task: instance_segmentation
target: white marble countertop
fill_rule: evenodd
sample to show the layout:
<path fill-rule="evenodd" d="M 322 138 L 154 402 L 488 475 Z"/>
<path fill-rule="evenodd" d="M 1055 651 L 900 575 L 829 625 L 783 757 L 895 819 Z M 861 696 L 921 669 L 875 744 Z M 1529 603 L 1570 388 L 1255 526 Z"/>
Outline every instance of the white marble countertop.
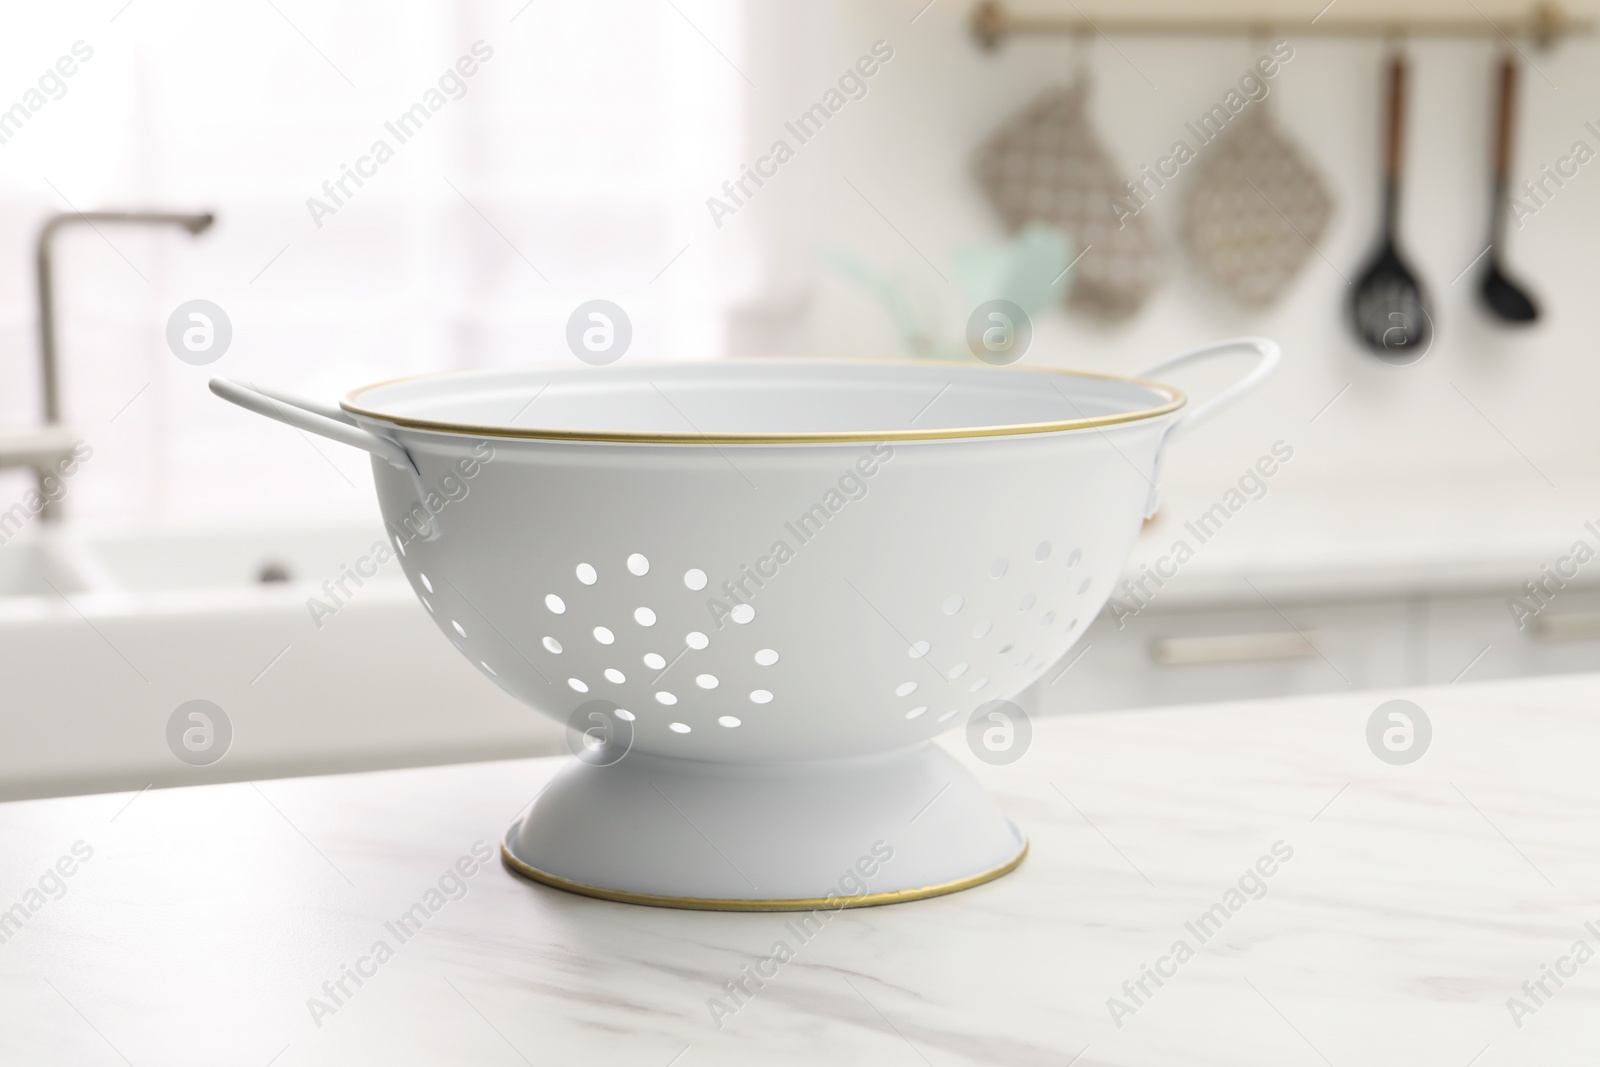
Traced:
<path fill-rule="evenodd" d="M 1365 723 L 1387 692 L 1037 721 L 1032 750 L 1008 768 L 969 762 L 1033 841 L 1027 862 L 1002 880 L 946 898 L 840 913 L 800 945 L 782 915 L 678 912 L 593 901 L 532 884 L 471 856 L 487 849 L 558 764 L 532 760 L 0 804 L 0 908 L 24 907 L 0 943 L 0 1063 L 42 1065 L 569 1063 L 676 1065 L 776 1063 L 1127 1065 L 1551 1065 L 1592 1063 L 1600 1022 L 1600 962 L 1571 960 L 1575 941 L 1600 951 L 1600 674 L 1407 692 L 1432 718 L 1432 747 L 1411 766 L 1384 764 L 1366 747 Z M 782 938 L 796 957 L 718 1029 L 707 1003 Z M 1203 942 L 1188 927 L 1276 848 L 1281 859 Z M 1576 972 L 1536 1004 L 1522 988 L 1548 965 Z M 416 903 L 440 906 L 404 941 L 390 925 Z M 323 988 L 366 957 L 368 976 L 336 1000 Z M 465 896 L 428 897 L 463 856 Z M 1144 964 L 1171 975 L 1133 998 Z M 1181 939 L 1195 951 L 1180 965 L 1167 957 Z M 1534 1008 L 1514 1021 L 1507 1000 L 1515 995 Z M 379 963 L 368 956 L 380 940 L 393 952 Z M 1135 1009 L 1114 1020 L 1109 997 Z M 309 997 L 333 1008 L 314 1020 Z"/>

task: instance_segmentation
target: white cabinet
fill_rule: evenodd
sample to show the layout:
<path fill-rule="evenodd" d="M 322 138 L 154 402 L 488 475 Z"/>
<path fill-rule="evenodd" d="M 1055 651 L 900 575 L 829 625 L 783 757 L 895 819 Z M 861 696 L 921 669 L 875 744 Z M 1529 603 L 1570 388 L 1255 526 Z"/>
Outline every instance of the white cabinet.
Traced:
<path fill-rule="evenodd" d="M 1406 604 L 1393 602 L 1331 603 L 1258 603 L 1221 604 L 1164 610 L 1155 604 L 1119 625 L 1109 612 L 1102 614 L 1064 661 L 1047 673 L 1031 694 L 1040 712 L 1052 713 L 1270 697 L 1404 685 L 1415 640 Z"/>
<path fill-rule="evenodd" d="M 1505 596 L 1461 596 L 1432 598 L 1427 602 L 1426 637 L 1424 648 L 1426 682 L 1446 684 L 1459 678 L 1466 681 L 1600 670 L 1600 589 L 1570 588 L 1560 591 L 1545 609 L 1519 627 Z"/>
<path fill-rule="evenodd" d="M 1600 670 L 1600 588 L 1569 588 L 1520 630 L 1502 593 L 1433 593 L 1354 600 L 1273 598 L 1272 603 L 1224 598 L 1169 607 L 1157 602 L 1119 625 L 1110 611 L 1103 612 L 1076 647 L 1018 701 L 1028 710 L 1048 714 L 1261 698 Z"/>

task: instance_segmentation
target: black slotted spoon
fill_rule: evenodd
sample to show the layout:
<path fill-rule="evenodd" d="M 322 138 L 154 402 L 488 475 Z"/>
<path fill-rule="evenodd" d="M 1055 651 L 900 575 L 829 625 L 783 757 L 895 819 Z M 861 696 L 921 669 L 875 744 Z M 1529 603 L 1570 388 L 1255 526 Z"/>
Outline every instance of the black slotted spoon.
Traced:
<path fill-rule="evenodd" d="M 1397 247 L 1398 209 L 1403 150 L 1403 128 L 1407 67 L 1404 55 L 1396 53 L 1390 63 L 1381 245 L 1377 254 L 1356 282 L 1349 306 L 1355 328 L 1366 347 L 1376 356 L 1394 363 L 1409 363 L 1422 357 L 1431 341 L 1433 329 L 1425 290 L 1400 255 Z"/>
<path fill-rule="evenodd" d="M 1511 159 L 1517 78 L 1517 68 L 1511 56 L 1502 57 L 1499 84 L 1500 92 L 1497 119 L 1496 154 L 1494 164 L 1490 238 L 1487 266 L 1480 288 L 1480 294 L 1490 314 L 1507 323 L 1522 324 L 1534 322 L 1539 316 L 1538 306 L 1526 290 L 1507 275 L 1500 262 L 1500 251 L 1504 242 L 1508 184 Z"/>

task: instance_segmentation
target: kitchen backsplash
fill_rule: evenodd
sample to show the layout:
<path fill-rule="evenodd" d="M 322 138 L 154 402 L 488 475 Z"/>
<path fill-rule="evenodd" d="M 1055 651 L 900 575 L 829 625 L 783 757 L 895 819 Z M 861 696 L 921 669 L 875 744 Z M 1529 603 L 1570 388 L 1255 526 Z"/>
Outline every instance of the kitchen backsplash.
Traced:
<path fill-rule="evenodd" d="M 961 308 L 949 267 L 952 250 L 1002 233 L 1001 222 L 974 177 L 974 150 L 1047 86 L 1068 84 L 1085 62 L 1091 79 L 1090 119 L 1129 181 L 1183 140 L 1194 143 L 1191 125 L 1274 49 L 1293 49 L 1251 108 L 1268 108 L 1332 193 L 1333 217 L 1280 303 L 1264 311 L 1248 310 L 1203 279 L 1177 238 L 1194 167 L 1181 167 L 1138 213 L 1155 225 L 1170 257 L 1167 277 L 1135 317 L 1110 328 L 1071 311 L 1038 316 L 1027 360 L 1127 373 L 1206 340 L 1245 333 L 1272 336 L 1285 347 L 1284 367 L 1241 417 L 1197 435 L 1172 456 L 1171 477 L 1220 484 L 1275 439 L 1294 442 L 1298 481 L 1363 479 L 1398 487 L 1448 474 L 1562 482 L 1562 472 L 1584 468 L 1596 439 L 1593 407 L 1600 390 L 1600 313 L 1586 283 L 1600 251 L 1572 235 L 1600 233 L 1600 169 L 1578 162 L 1600 139 L 1600 48 L 1592 38 L 1561 42 L 1552 52 L 1528 48 L 1511 185 L 1524 206 L 1508 227 L 1508 265 L 1541 297 L 1544 319 L 1521 331 L 1495 325 L 1478 305 L 1477 289 L 1486 239 L 1498 49 L 1492 41 L 1413 41 L 1402 235 L 1408 257 L 1432 296 L 1437 331 L 1428 355 L 1413 366 L 1386 366 L 1360 347 L 1345 319 L 1349 288 L 1378 244 L 1385 54 L 1383 42 L 1296 36 L 1291 27 L 1256 38 L 1017 39 L 984 53 L 968 33 L 969 4 L 908 5 L 881 2 L 765 5 L 751 28 L 751 69 L 783 71 L 761 82 L 746 122 L 748 139 L 759 143 L 847 58 L 881 38 L 896 54 L 870 91 L 801 151 L 739 221 L 762 233 L 766 297 L 736 349 L 877 353 L 900 345 L 892 323 L 869 294 L 818 264 L 841 248 L 876 264 L 958 320 Z M 1184 378 L 1197 394 L 1224 379 Z"/>

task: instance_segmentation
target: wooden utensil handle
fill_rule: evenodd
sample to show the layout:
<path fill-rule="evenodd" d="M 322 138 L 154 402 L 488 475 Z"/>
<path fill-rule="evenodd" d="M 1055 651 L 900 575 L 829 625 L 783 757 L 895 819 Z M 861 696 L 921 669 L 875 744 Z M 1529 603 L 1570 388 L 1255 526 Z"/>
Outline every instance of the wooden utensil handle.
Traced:
<path fill-rule="evenodd" d="M 1517 70 L 1514 60 L 1509 55 L 1502 58 L 1499 83 L 1499 104 L 1497 120 L 1496 152 L 1494 165 L 1496 178 L 1503 182 L 1510 172 L 1517 82 Z"/>
<path fill-rule="evenodd" d="M 1391 59 L 1389 86 L 1387 143 L 1386 148 L 1385 175 L 1392 182 L 1400 177 L 1403 149 L 1403 123 L 1405 108 L 1405 95 L 1407 75 L 1407 64 L 1403 55 L 1397 54 Z"/>

